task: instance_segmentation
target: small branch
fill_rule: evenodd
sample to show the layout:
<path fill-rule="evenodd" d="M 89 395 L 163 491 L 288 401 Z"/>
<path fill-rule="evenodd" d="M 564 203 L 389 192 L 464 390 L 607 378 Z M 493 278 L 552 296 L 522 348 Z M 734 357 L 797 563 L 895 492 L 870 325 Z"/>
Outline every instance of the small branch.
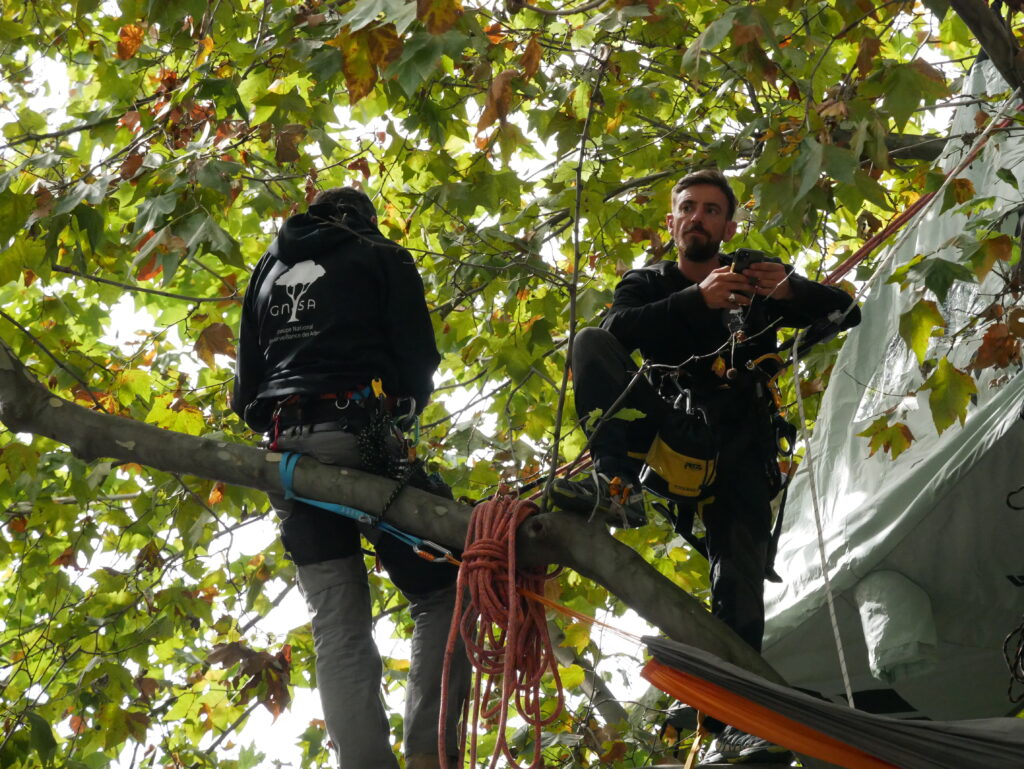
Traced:
<path fill-rule="evenodd" d="M 610 60 L 612 48 L 606 47 L 593 83 L 587 114 L 582 128 L 575 177 L 576 188 L 573 221 L 573 270 L 569 290 L 569 305 L 568 334 L 565 363 L 559 393 L 554 423 L 554 434 L 552 439 L 549 476 L 544 489 L 543 499 L 547 499 L 552 484 L 555 479 L 559 462 L 559 454 L 561 435 L 561 428 L 567 392 L 572 348 L 576 332 L 577 318 L 577 298 L 579 275 L 582 258 L 580 242 L 580 223 L 584 182 L 583 171 L 590 125 L 597 106 L 597 95 Z"/>
<path fill-rule="evenodd" d="M 195 303 L 235 301 L 240 298 L 236 291 L 229 295 L 214 297 L 198 297 L 162 291 L 131 284 L 125 283 L 80 272 L 71 268 L 60 266 L 52 266 L 52 271 L 61 273 L 121 288 L 133 292 L 144 293 L 172 299 L 176 299 Z"/>

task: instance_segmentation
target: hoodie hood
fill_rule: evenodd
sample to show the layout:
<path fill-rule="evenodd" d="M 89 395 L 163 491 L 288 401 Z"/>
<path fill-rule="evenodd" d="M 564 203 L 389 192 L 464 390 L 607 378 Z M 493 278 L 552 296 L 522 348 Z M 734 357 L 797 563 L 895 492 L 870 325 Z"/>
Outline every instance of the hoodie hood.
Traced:
<path fill-rule="evenodd" d="M 310 259 L 311 255 L 339 253 L 348 241 L 369 239 L 378 242 L 385 241 L 380 231 L 363 210 L 348 204 L 335 205 L 318 204 L 310 206 L 307 212 L 288 217 L 269 249 L 269 253 L 280 261 L 290 266 L 302 261 Z"/>

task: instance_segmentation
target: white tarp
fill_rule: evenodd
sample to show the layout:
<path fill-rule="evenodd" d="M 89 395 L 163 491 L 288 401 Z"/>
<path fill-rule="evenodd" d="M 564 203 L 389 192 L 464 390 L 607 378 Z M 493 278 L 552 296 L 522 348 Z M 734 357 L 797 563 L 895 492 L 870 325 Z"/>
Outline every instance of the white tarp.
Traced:
<path fill-rule="evenodd" d="M 1014 709 L 1007 695 L 1008 672 L 1002 656 L 1002 641 L 1024 614 L 1024 551 L 1024 513 L 1008 507 L 1005 496 L 1024 484 L 1024 377 L 1019 370 L 985 370 L 965 424 L 936 435 L 925 390 L 913 395 L 925 380 L 915 357 L 898 335 L 899 319 L 922 295 L 883 281 L 917 254 L 958 262 L 959 250 L 948 243 L 966 230 L 964 214 L 941 213 L 938 201 L 904 226 L 908 231 L 881 255 L 882 267 L 862 305 L 863 319 L 844 345 L 821 406 L 812 448 L 828 567 L 854 689 L 869 703 L 873 689 L 882 711 L 915 713 L 942 719 L 1003 715 Z M 813 508 L 805 461 L 791 488 L 776 567 L 784 582 L 766 585 L 768 620 L 764 655 L 791 683 L 834 697 L 843 691 L 821 572 Z M 920 643 L 921 659 L 906 655 L 880 680 L 872 675 L 869 663 L 889 650 L 866 647 L 861 618 L 904 610 L 901 602 L 862 586 L 860 594 L 873 594 L 871 607 L 857 602 L 857 585 L 881 572 L 893 572 L 923 594 L 932 614 L 925 638 L 907 638 L 906 622 L 899 644 Z M 1019 130 L 994 134 L 975 161 L 957 176 L 972 180 L 977 196 L 994 196 L 993 209 L 1007 213 L 1000 230 L 1015 239 L 1024 197 L 1024 136 Z M 967 322 L 992 302 L 1003 281 L 992 274 L 983 285 L 957 283 L 950 291 L 942 312 L 950 322 L 946 337 L 933 339 L 927 357 L 944 357 L 960 369 L 966 369 L 982 338 Z M 881 452 L 870 458 L 867 440 L 856 435 L 891 408 L 917 439 L 896 462 Z M 951 125 L 951 136 L 967 135 L 967 141 L 952 140 L 940 165 L 946 173 L 957 167 L 977 135 L 975 120 L 978 105 L 960 108 Z M 976 66 L 963 92 L 970 94 L 1006 91 L 987 61 Z M 997 177 L 1006 168 L 1018 180 L 1021 192 Z"/>

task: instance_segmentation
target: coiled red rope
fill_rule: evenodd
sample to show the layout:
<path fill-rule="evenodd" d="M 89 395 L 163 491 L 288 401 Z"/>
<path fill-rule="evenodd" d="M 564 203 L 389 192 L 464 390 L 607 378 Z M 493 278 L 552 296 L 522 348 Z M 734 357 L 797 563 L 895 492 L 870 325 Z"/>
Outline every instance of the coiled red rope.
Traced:
<path fill-rule="evenodd" d="M 442 769 L 447 769 L 445 730 L 450 666 L 460 633 L 475 674 L 470 735 L 470 765 L 475 768 L 479 720 L 493 721 L 497 740 L 490 763 L 492 769 L 502 754 L 515 769 L 523 769 L 513 755 L 504 735 L 511 700 L 520 716 L 534 731 L 534 755 L 528 769 L 541 766 L 541 729 L 558 718 L 564 705 L 564 696 L 542 606 L 519 592 L 543 593 L 544 583 L 552 574 L 517 570 L 515 533 L 521 523 L 538 509 L 532 502 L 500 496 L 478 504 L 472 514 L 459 571 L 456 603 L 447 643 L 443 669 L 438 751 Z M 541 678 L 550 671 L 557 689 L 557 706 L 546 718 L 542 714 Z M 463 712 L 462 738 L 465 746 L 469 701 Z M 502 691 L 497 701 L 488 705 L 497 680 Z"/>

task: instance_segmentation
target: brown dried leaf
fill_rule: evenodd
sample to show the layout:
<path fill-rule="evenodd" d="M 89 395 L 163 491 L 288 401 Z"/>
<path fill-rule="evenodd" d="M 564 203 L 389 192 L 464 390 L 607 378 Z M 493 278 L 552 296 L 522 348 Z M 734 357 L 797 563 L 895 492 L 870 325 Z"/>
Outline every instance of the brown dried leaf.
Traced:
<path fill-rule="evenodd" d="M 345 167 L 349 170 L 359 171 L 363 175 L 364 179 L 369 179 L 371 172 L 368 160 L 362 156 Z"/>
<path fill-rule="evenodd" d="M 144 38 L 146 29 L 140 26 L 132 24 L 123 26 L 119 29 L 116 57 L 119 59 L 126 60 L 132 58 L 137 52 Z"/>
<path fill-rule="evenodd" d="M 524 52 L 519 60 L 519 64 L 523 71 L 524 77 L 529 78 L 533 76 L 538 70 L 542 56 L 542 49 L 538 40 L 538 36 L 534 35 L 530 39 L 525 48 Z"/>
<path fill-rule="evenodd" d="M 856 61 L 856 68 L 858 73 L 861 78 L 865 77 L 870 73 L 873 68 L 874 60 L 880 50 L 881 42 L 877 37 L 869 36 L 861 40 Z"/>
<path fill-rule="evenodd" d="M 210 325 L 203 329 L 195 343 L 193 349 L 197 356 L 211 368 L 215 366 L 214 354 L 223 354 L 235 359 L 236 353 L 235 347 L 232 343 L 234 333 L 226 323 L 218 322 Z"/>
<path fill-rule="evenodd" d="M 971 199 L 976 195 L 973 183 L 969 179 L 962 177 L 957 177 L 952 180 L 953 195 L 958 203 L 963 203 Z"/>
<path fill-rule="evenodd" d="M 137 152 L 132 152 L 124 160 L 119 170 L 120 179 L 127 180 L 132 179 L 138 172 L 142 165 L 145 156 Z"/>
<path fill-rule="evenodd" d="M 976 351 L 971 363 L 971 369 L 980 370 L 989 367 L 1004 368 L 1020 360 L 1020 340 L 1011 335 L 1009 326 L 1005 323 L 993 323 L 984 335 L 981 347 Z"/>
<path fill-rule="evenodd" d="M 300 157 L 298 145 L 306 133 L 306 127 L 300 124 L 285 124 L 278 132 L 275 143 L 275 160 L 279 163 L 296 162 Z"/>
<path fill-rule="evenodd" d="M 507 116 L 512 94 L 511 81 L 520 74 L 515 69 L 507 69 L 498 74 L 492 82 L 487 95 L 485 106 L 477 125 L 477 134 L 481 133 L 499 120 L 503 122 Z"/>
<path fill-rule="evenodd" d="M 1008 313 L 1007 322 L 1009 333 L 1018 338 L 1024 338 L 1024 308 L 1018 307 L 1013 309 Z"/>
<path fill-rule="evenodd" d="M 207 657 L 207 663 L 211 665 L 218 664 L 225 668 L 229 668 L 238 662 L 256 653 L 247 647 L 241 642 L 236 641 L 225 644 L 217 644 Z"/>
<path fill-rule="evenodd" d="M 762 27 L 758 24 L 745 25 L 734 22 L 732 31 L 733 41 L 738 46 L 753 42 L 759 39 L 763 33 Z"/>

